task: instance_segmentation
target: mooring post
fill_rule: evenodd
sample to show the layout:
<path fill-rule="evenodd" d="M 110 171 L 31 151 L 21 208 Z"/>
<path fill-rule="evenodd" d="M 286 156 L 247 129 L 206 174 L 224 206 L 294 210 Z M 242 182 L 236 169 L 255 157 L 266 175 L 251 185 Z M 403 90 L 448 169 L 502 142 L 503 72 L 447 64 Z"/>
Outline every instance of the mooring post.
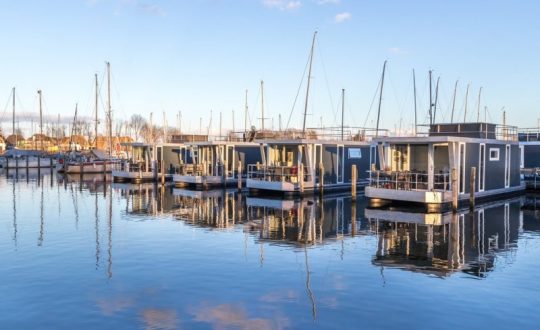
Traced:
<path fill-rule="evenodd" d="M 319 165 L 319 191 L 320 195 L 323 195 L 324 191 L 324 174 L 325 176 L 324 166 L 322 162 L 320 162 Z"/>
<path fill-rule="evenodd" d="M 237 188 L 239 192 L 242 190 L 242 162 L 240 161 L 239 160 L 238 165 L 237 172 L 238 184 Z"/>
<path fill-rule="evenodd" d="M 457 176 L 457 172 L 455 168 L 452 168 L 451 175 L 451 181 L 452 201 L 452 208 L 454 212 L 456 212 L 458 207 L 458 193 Z"/>
<path fill-rule="evenodd" d="M 298 177 L 299 181 L 300 191 L 302 194 L 304 191 L 304 167 L 303 163 L 301 163 L 298 169 Z"/>
<path fill-rule="evenodd" d="M 353 164 L 351 167 L 351 195 L 354 199 L 356 197 L 356 193 L 357 175 L 357 169 L 356 164 Z"/>
<path fill-rule="evenodd" d="M 474 209 L 475 205 L 475 193 L 476 171 L 476 167 L 471 167 L 470 184 L 470 188 L 469 186 L 470 192 L 469 205 L 471 209 Z"/>

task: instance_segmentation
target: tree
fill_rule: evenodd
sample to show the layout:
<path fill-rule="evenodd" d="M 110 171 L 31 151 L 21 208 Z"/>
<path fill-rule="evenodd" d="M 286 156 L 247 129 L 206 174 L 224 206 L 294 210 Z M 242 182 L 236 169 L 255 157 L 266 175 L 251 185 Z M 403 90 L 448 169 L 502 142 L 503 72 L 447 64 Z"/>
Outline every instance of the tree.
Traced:
<path fill-rule="evenodd" d="M 138 114 L 133 114 L 135 115 L 132 115 L 129 121 L 129 126 L 135 137 L 135 141 L 140 141 L 141 137 L 141 134 L 144 127 L 147 126 L 147 122 L 145 118 Z"/>

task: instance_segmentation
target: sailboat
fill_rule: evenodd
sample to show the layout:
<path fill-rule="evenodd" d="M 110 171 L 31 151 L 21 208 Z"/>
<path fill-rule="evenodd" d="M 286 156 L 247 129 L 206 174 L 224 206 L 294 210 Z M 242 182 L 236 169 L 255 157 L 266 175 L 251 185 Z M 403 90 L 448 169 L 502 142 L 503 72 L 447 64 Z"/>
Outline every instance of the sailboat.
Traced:
<path fill-rule="evenodd" d="M 55 159 L 45 153 L 44 154 L 43 139 L 44 139 L 43 130 L 42 101 L 42 91 L 38 89 L 39 101 L 40 129 L 40 133 L 39 137 L 40 141 L 40 146 L 39 150 L 24 150 L 18 149 L 16 145 L 10 149 L 6 151 L 0 160 L 0 167 L 8 169 L 13 169 L 48 168 L 55 167 Z M 13 136 L 18 137 L 15 128 L 15 87 L 13 87 L 12 94 L 13 104 L 12 102 L 13 109 L 12 113 L 13 119 Z"/>
<path fill-rule="evenodd" d="M 111 134 L 111 122 L 110 77 L 110 63 L 107 61 L 108 88 L 107 131 L 108 135 L 107 140 L 107 146 L 108 152 L 97 149 L 98 117 L 98 81 L 97 74 L 95 74 L 95 132 L 94 149 L 86 152 L 80 152 L 76 150 L 71 150 L 68 157 L 61 160 L 57 167 L 58 172 L 69 174 L 85 174 L 110 173 L 119 164 L 119 160 L 112 157 Z M 77 108 L 76 106 L 72 133 L 71 136 L 74 137 L 77 118 Z M 74 143 L 70 142 L 70 148 L 73 148 Z"/>

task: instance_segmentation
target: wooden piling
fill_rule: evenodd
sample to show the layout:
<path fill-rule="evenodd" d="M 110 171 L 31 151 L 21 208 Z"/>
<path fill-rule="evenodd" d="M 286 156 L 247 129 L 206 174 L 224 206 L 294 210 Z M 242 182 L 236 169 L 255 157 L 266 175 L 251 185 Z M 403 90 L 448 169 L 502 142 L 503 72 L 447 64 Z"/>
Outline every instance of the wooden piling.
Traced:
<path fill-rule="evenodd" d="M 451 175 L 451 181 L 452 201 L 452 208 L 454 212 L 456 212 L 458 207 L 458 193 L 459 195 L 457 180 L 457 172 L 455 168 L 452 168 Z"/>
<path fill-rule="evenodd" d="M 300 189 L 300 192 L 303 193 L 304 191 L 304 167 L 303 163 L 301 163 L 298 169 L 298 177 Z"/>
<path fill-rule="evenodd" d="M 237 188 L 239 192 L 242 190 L 242 162 L 240 161 L 238 162 L 237 175 Z"/>
<path fill-rule="evenodd" d="M 471 167 L 470 184 L 470 188 L 469 186 L 470 191 L 469 198 L 469 205 L 471 209 L 474 209 L 475 205 L 475 201 L 476 175 L 476 167 Z"/>
<path fill-rule="evenodd" d="M 356 200 L 357 199 L 353 198 L 351 200 L 351 236 L 354 237 L 356 233 L 357 229 L 356 214 L 357 213 L 356 208 Z"/>
<path fill-rule="evenodd" d="M 357 173 L 357 168 L 355 164 L 354 163 L 351 167 L 351 195 L 354 199 L 356 197 Z"/>

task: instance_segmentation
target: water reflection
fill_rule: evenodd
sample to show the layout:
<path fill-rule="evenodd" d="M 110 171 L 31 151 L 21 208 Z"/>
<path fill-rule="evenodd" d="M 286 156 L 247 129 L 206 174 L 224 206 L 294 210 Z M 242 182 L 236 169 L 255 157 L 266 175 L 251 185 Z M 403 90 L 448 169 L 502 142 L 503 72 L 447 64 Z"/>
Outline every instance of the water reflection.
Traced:
<path fill-rule="evenodd" d="M 513 253 L 517 245 L 517 241 L 522 227 L 521 206 L 522 198 L 516 198 L 511 200 L 479 206 L 473 212 L 465 211 L 457 213 L 435 214 L 410 213 L 399 211 L 366 209 L 365 214 L 371 229 L 378 238 L 378 245 L 376 253 L 373 259 L 373 264 L 382 267 L 394 267 L 415 272 L 444 277 L 456 272 L 463 272 L 474 276 L 483 277 L 494 268 L 496 257 L 505 253 Z"/>
<path fill-rule="evenodd" d="M 173 194 L 175 198 L 176 206 L 174 213 L 175 219 L 181 220 L 193 225 L 210 228 L 230 228 L 238 224 L 247 222 L 247 206 L 245 202 L 245 198 L 234 190 L 223 190 L 195 191 L 179 189 L 174 189 Z"/>
<path fill-rule="evenodd" d="M 454 214 L 423 214 L 391 210 L 365 210 L 364 200 L 341 196 L 288 200 L 247 197 L 236 192 L 219 190 L 198 192 L 146 184 L 130 185 L 54 177 L 55 189 L 48 188 L 49 177 L 42 176 L 28 184 L 1 178 L 5 236 L 0 254 L 7 265 L 0 273 L 7 302 L 4 315 L 18 315 L 18 311 L 37 314 L 34 319 L 43 319 L 68 305 L 73 312 L 73 322 L 87 321 L 98 327 L 111 319 L 128 328 L 269 328 L 345 327 L 361 317 L 370 326 L 382 325 L 376 311 L 386 308 L 402 322 L 427 315 L 425 308 L 479 308 L 474 300 L 464 301 L 452 292 L 465 289 L 481 301 L 497 301 L 487 293 L 496 291 L 502 302 L 496 307 L 503 308 L 518 289 L 520 301 L 532 301 L 527 294 L 534 283 L 534 271 L 538 267 L 537 255 L 540 239 L 540 197 L 534 195 L 481 205 L 473 212 L 465 211 Z M 33 323 L 17 320 L 11 328 L 32 328 Z M 425 302 L 443 297 L 444 305 L 432 307 Z M 380 286 L 379 273 L 383 273 L 392 285 Z M 483 279 L 480 286 L 473 285 L 463 278 Z M 371 302 L 356 306 L 359 296 Z M 339 306 L 347 306 L 349 313 L 343 314 Z M 513 316 L 525 309 L 514 308 Z M 438 281 L 450 277 L 453 281 Z M 503 267 L 511 263 L 517 267 Z"/>

